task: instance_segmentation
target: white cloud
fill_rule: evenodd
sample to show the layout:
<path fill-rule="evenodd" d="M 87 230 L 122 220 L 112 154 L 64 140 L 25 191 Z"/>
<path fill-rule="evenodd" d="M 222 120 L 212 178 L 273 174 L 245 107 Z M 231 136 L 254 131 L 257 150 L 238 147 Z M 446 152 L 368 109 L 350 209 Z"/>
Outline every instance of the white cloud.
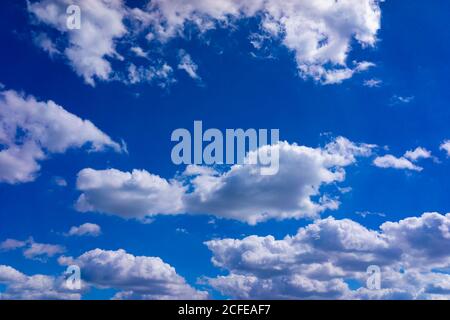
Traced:
<path fill-rule="evenodd" d="M 65 248 L 59 245 L 47 244 L 32 242 L 30 246 L 26 249 L 25 249 L 23 253 L 25 258 L 29 259 L 33 259 L 42 260 L 65 252 Z"/>
<path fill-rule="evenodd" d="M 22 241 L 14 239 L 8 239 L 4 241 L 0 244 L 0 249 L 7 251 L 19 249 L 23 249 L 23 254 L 25 258 L 37 260 L 44 261 L 48 258 L 65 252 L 65 248 L 60 245 L 41 243 L 35 242 L 33 238 L 30 237 L 27 241 Z"/>
<path fill-rule="evenodd" d="M 91 223 L 85 223 L 79 226 L 72 226 L 68 232 L 65 234 L 68 236 L 91 236 L 96 237 L 100 235 L 101 233 L 101 228 L 99 225 Z"/>
<path fill-rule="evenodd" d="M 135 84 L 143 82 L 156 82 L 160 87 L 164 88 L 168 86 L 176 81 L 173 77 L 173 69 L 168 64 L 164 63 L 156 66 L 151 66 L 147 67 L 139 66 L 139 67 L 134 64 L 130 64 L 128 68 L 128 79 L 125 80 L 126 83 L 131 84 Z"/>
<path fill-rule="evenodd" d="M 119 215 L 125 218 L 144 218 L 147 216 L 158 214 L 174 214 L 179 213 L 183 206 L 182 199 L 185 189 L 178 181 L 168 181 L 156 175 L 151 174 L 144 170 L 134 170 L 130 173 L 112 169 L 104 170 L 84 169 L 78 173 L 77 184 L 77 188 L 83 192 L 77 202 L 76 206 L 79 211 L 98 211 L 111 214 Z"/>
<path fill-rule="evenodd" d="M 40 168 L 39 161 L 45 159 L 47 153 L 62 153 L 71 148 L 79 148 L 89 144 L 92 151 L 101 151 L 108 147 L 118 152 L 122 151 L 120 146 L 88 120 L 84 120 L 69 112 L 52 101 L 42 102 L 38 101 L 32 96 L 26 96 L 12 90 L 0 91 L 0 182 L 13 183 L 29 182 L 34 180 Z"/>
<path fill-rule="evenodd" d="M 184 278 L 177 274 L 176 270 L 171 266 L 163 261 L 159 257 L 137 256 L 132 255 L 121 249 L 114 251 L 109 251 L 97 249 L 86 252 L 77 258 L 65 257 L 60 257 L 59 262 L 63 265 L 74 264 L 79 266 L 83 273 L 83 280 L 90 285 L 105 288 L 114 288 L 120 291 L 116 294 L 114 298 L 119 299 L 204 299 L 208 298 L 208 293 L 204 291 L 199 291 L 187 284 Z"/>
<path fill-rule="evenodd" d="M 404 104 L 408 104 L 414 101 L 415 97 L 413 96 L 404 96 L 394 95 L 391 99 L 391 105 Z"/>
<path fill-rule="evenodd" d="M 416 161 L 420 159 L 428 159 L 432 157 L 432 156 L 431 152 L 424 148 L 420 147 L 419 147 L 414 150 L 410 151 L 407 151 L 404 156 L 406 158 L 411 160 L 412 161 Z"/>
<path fill-rule="evenodd" d="M 261 299 L 338 298 L 343 299 L 366 298 L 364 299 L 408 298 L 427 299 L 441 297 L 450 298 L 450 275 L 435 272 L 435 268 L 448 268 L 450 264 L 449 254 L 450 234 L 450 214 L 427 213 L 417 218 L 409 218 L 396 222 L 387 222 L 381 225 L 380 231 L 371 230 L 349 219 L 339 220 L 331 218 L 316 221 L 308 226 L 299 229 L 296 235 L 277 240 L 273 237 L 250 236 L 241 240 L 231 239 L 212 240 L 205 243 L 213 254 L 212 263 L 218 267 L 228 270 L 229 275 L 205 279 L 210 285 L 231 298 Z M 366 270 L 369 265 L 378 265 L 381 269 L 381 282 L 382 290 L 372 290 L 364 289 L 367 277 Z M 350 279 L 358 281 L 362 287 L 352 291 L 345 282 Z"/>
<path fill-rule="evenodd" d="M 163 261 L 159 257 L 135 256 L 128 253 L 121 249 L 114 251 L 96 249 L 84 253 L 77 258 L 60 256 L 58 260 L 59 264 L 64 266 L 75 265 L 81 268 L 82 286 L 79 290 L 68 289 L 64 276 L 58 276 L 36 275 L 28 276 L 9 266 L 0 265 L 0 284 L 5 285 L 5 289 L 0 294 L 0 299 L 81 299 L 81 294 L 93 287 L 102 288 L 112 288 L 119 291 L 111 298 L 116 299 L 201 299 L 207 299 L 210 295 L 205 291 L 200 291 L 189 285 L 183 277 L 179 275 L 173 267 Z"/>
<path fill-rule="evenodd" d="M 363 86 L 366 86 L 370 88 L 373 88 L 380 87 L 380 86 L 382 83 L 382 81 L 378 79 L 367 79 L 369 80 L 365 80 L 363 84 L 365 85 Z"/>
<path fill-rule="evenodd" d="M 148 58 L 148 56 L 146 52 L 144 52 L 144 50 L 140 47 L 133 47 L 130 49 L 136 56 L 144 58 Z"/>
<path fill-rule="evenodd" d="M 337 83 L 350 77 L 359 67 L 352 69 L 348 68 L 346 62 L 351 40 L 355 38 L 362 46 L 373 46 L 376 41 L 376 34 L 380 27 L 380 18 L 381 14 L 378 1 L 369 0 L 329 1 L 290 0 L 286 1 L 269 0 L 235 1 L 229 0 L 209 1 L 158 0 L 151 2 L 149 18 L 154 30 L 154 34 L 162 40 L 166 40 L 178 35 L 182 32 L 187 22 L 191 22 L 197 25 L 200 30 L 208 30 L 214 27 L 214 23 L 225 24 L 232 22 L 229 17 L 236 19 L 253 17 L 257 15 L 262 16 L 261 32 L 280 39 L 285 46 L 293 51 L 301 74 L 326 83 Z M 159 15 L 154 15 L 154 11 L 158 11 Z M 328 68 L 324 66 L 328 64 L 332 66 Z"/>
<path fill-rule="evenodd" d="M 36 45 L 44 51 L 48 53 L 51 57 L 61 54 L 61 53 L 51 39 L 44 33 L 40 33 L 33 35 L 33 40 L 35 44 Z"/>
<path fill-rule="evenodd" d="M 6 240 L 0 243 L 0 250 L 7 251 L 11 250 L 15 250 L 19 248 L 22 248 L 27 245 L 27 242 L 14 239 L 6 239 Z"/>
<path fill-rule="evenodd" d="M 363 211 L 359 211 L 355 212 L 355 214 L 365 218 L 369 216 L 373 216 L 386 217 L 386 214 L 384 213 L 379 212 Z"/>
<path fill-rule="evenodd" d="M 79 291 L 69 291 L 64 285 L 64 279 L 61 277 L 55 277 L 38 274 L 30 276 L 24 274 L 9 266 L 4 265 L 0 265 L 0 284 L 4 284 L 6 287 L 4 291 L 0 293 L 0 300 L 54 300 L 59 299 L 70 300 L 74 299 L 78 300 L 81 296 Z"/>
<path fill-rule="evenodd" d="M 178 69 L 183 70 L 193 79 L 196 80 L 201 80 L 200 76 L 197 73 L 198 66 L 193 62 L 191 56 L 183 50 L 179 50 L 179 60 Z"/>
<path fill-rule="evenodd" d="M 396 157 L 392 155 L 386 155 L 384 156 L 378 157 L 373 161 L 374 165 L 381 168 L 385 168 L 404 169 L 415 171 L 421 171 L 424 169 L 414 164 L 409 160 L 403 157 L 399 158 Z"/>
<path fill-rule="evenodd" d="M 176 232 L 184 234 L 188 234 L 190 233 L 186 230 L 188 229 L 178 227 L 178 228 L 175 229 Z"/>
<path fill-rule="evenodd" d="M 370 68 L 375 66 L 375 64 L 366 61 L 362 61 L 364 62 L 355 63 L 353 68 L 348 67 L 335 69 L 328 69 L 321 65 L 316 65 L 308 66 L 310 65 L 299 66 L 299 68 L 304 77 L 312 77 L 316 80 L 328 85 L 331 84 L 338 84 L 346 80 L 351 78 L 354 74 L 368 70 Z"/>
<path fill-rule="evenodd" d="M 271 147 L 278 149 L 280 158 L 279 171 L 276 175 L 268 176 L 261 176 L 257 166 L 245 165 L 235 165 L 227 172 L 215 176 L 207 175 L 200 175 L 192 179 L 193 192 L 186 195 L 186 211 L 190 212 L 209 213 L 219 216 L 238 220 L 253 224 L 270 219 L 306 218 L 314 218 L 327 209 L 336 209 L 339 205 L 338 201 L 321 192 L 320 188 L 326 185 L 341 182 L 345 179 L 345 172 L 344 167 L 351 165 L 356 161 L 356 156 L 370 156 L 372 146 L 355 144 L 344 138 L 340 137 L 323 148 L 311 148 L 283 142 Z"/>
<path fill-rule="evenodd" d="M 446 140 L 448 141 L 444 141 L 440 146 L 440 149 L 446 152 L 449 157 L 450 155 L 450 140 Z"/>
<path fill-rule="evenodd" d="M 339 83 L 372 66 L 369 62 L 353 62 L 349 65 L 347 61 L 353 39 L 362 47 L 374 46 L 377 40 L 376 35 L 380 28 L 381 12 L 378 0 L 348 0 L 344 1 L 324 0 L 288 0 L 284 1 L 272 0 L 263 1 L 259 0 L 157 0 L 149 2 L 143 9 L 127 7 L 122 0 L 105 1 L 97 0 L 79 0 L 77 4 L 81 5 L 82 19 L 81 30 L 67 30 L 65 9 L 71 4 L 70 0 L 42 0 L 28 5 L 29 12 L 40 22 L 57 29 L 67 37 L 69 43 L 64 52 L 76 72 L 84 78 L 87 83 L 94 85 L 95 80 L 110 80 L 114 72 L 108 59 L 123 60 L 122 56 L 116 50 L 117 41 L 133 49 L 138 47 L 133 41 L 136 35 L 145 35 L 146 39 L 152 42 L 152 46 L 158 45 L 162 47 L 171 39 L 184 36 L 184 31 L 203 33 L 219 26 L 223 28 L 234 28 L 239 20 L 257 17 L 261 19 L 259 30 L 254 33 L 281 43 L 294 53 L 300 75 L 327 84 Z M 192 77 L 195 73 L 190 64 L 180 64 Z M 134 50 L 139 55 L 143 52 Z M 197 26 L 192 29 L 187 26 Z M 126 37 L 131 34 L 135 36 Z"/>
<path fill-rule="evenodd" d="M 188 166 L 186 172 L 187 182 L 182 179 L 169 181 L 143 170 L 134 170 L 130 173 L 114 169 L 102 170 L 84 169 L 78 174 L 77 187 L 82 193 L 76 203 L 79 211 L 96 211 L 131 218 L 143 219 L 148 216 L 159 214 L 209 214 L 242 221 L 253 224 L 270 219 L 278 219 L 316 217 L 326 209 L 337 209 L 339 202 L 321 191 L 321 187 L 343 181 L 345 177 L 344 167 L 354 164 L 357 156 L 370 156 L 373 146 L 364 144 L 355 144 L 344 138 L 340 137 L 322 148 L 311 148 L 283 142 L 269 148 L 278 148 L 280 156 L 280 168 L 278 174 L 270 176 L 261 176 L 259 165 L 235 165 L 223 173 L 215 172 L 212 168 Z M 249 157 L 255 156 L 250 152 Z"/>
<path fill-rule="evenodd" d="M 403 169 L 415 171 L 421 171 L 424 169 L 414 163 L 422 159 L 428 159 L 432 158 L 431 152 L 426 149 L 422 147 L 418 147 L 414 150 L 411 150 L 406 152 L 402 157 L 398 158 L 394 156 L 389 154 L 384 156 L 378 157 L 373 161 L 374 165 L 381 168 L 386 168 Z"/>
<path fill-rule="evenodd" d="M 62 177 L 55 177 L 54 176 L 53 181 L 57 186 L 62 187 L 67 187 L 68 185 L 67 181 Z"/>
<path fill-rule="evenodd" d="M 69 45 L 65 48 L 64 53 L 74 69 L 78 74 L 84 78 L 85 82 L 91 85 L 95 85 L 95 79 L 106 80 L 110 79 L 112 68 L 110 63 L 107 58 L 120 58 L 115 47 L 115 40 L 124 36 L 127 32 L 126 28 L 122 21 L 126 13 L 126 9 L 122 0 L 112 0 L 108 1 L 96 0 L 79 0 L 75 3 L 81 7 L 81 30 L 69 30 L 67 27 L 67 17 L 66 10 L 68 6 L 74 4 L 72 0 L 41 0 L 43 1 L 33 2 L 28 4 L 28 11 L 40 22 L 48 25 L 56 29 L 65 35 L 68 39 Z"/>
<path fill-rule="evenodd" d="M 208 175 L 213 176 L 217 174 L 217 173 L 213 168 L 209 167 L 202 166 L 198 165 L 188 165 L 183 173 L 183 175 L 188 176 L 204 175 L 206 176 Z"/>

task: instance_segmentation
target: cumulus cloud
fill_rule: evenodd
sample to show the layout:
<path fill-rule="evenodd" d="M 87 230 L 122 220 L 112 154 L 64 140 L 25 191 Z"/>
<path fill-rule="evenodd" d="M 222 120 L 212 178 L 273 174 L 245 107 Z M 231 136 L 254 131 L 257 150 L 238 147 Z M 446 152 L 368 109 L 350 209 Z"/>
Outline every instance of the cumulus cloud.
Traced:
<path fill-rule="evenodd" d="M 77 180 L 77 189 L 83 192 L 79 198 L 76 205 L 77 209 L 82 212 L 91 211 L 97 211 L 121 216 L 127 218 L 144 218 L 147 216 L 158 214 L 173 214 L 181 212 L 183 205 L 183 195 L 186 189 L 179 182 L 174 180 L 170 181 L 148 172 L 144 170 L 134 170 L 130 173 L 121 171 L 114 169 L 100 170 L 88 169 L 79 172 Z"/>
<path fill-rule="evenodd" d="M 204 291 L 199 291 L 187 284 L 184 278 L 177 274 L 176 270 L 171 266 L 163 261 L 158 257 L 136 256 L 132 255 L 121 249 L 114 251 L 97 249 L 86 252 L 77 258 L 65 257 L 60 257 L 59 262 L 63 265 L 69 265 L 74 264 L 79 266 L 83 273 L 83 280 L 90 285 L 105 288 L 114 288 L 120 291 L 113 297 L 117 299 L 207 299 L 208 293 Z"/>
<path fill-rule="evenodd" d="M 69 112 L 51 100 L 46 102 L 37 101 L 33 96 L 26 96 L 12 90 L 0 91 L 0 182 L 12 183 L 19 183 L 33 181 L 40 169 L 40 161 L 45 159 L 48 153 L 62 153 L 71 148 L 80 148 L 88 144 L 91 151 L 101 151 L 108 147 L 120 153 L 122 147 L 115 142 L 107 135 L 101 131 L 89 120 L 84 120 Z"/>
<path fill-rule="evenodd" d="M 368 68 L 374 64 L 364 61 L 347 62 L 353 41 L 364 48 L 376 44 L 381 17 L 380 0 L 348 0 L 344 1 L 294 0 L 281 1 L 275 0 L 238 0 L 204 0 L 198 1 L 188 0 L 163 0 L 149 1 L 144 8 L 130 8 L 122 1 L 80 0 L 76 3 L 81 6 L 82 18 L 81 30 L 68 30 L 66 26 L 67 15 L 64 13 L 71 0 L 42 0 L 29 4 L 28 10 L 37 22 L 58 29 L 68 40 L 63 52 L 75 70 L 88 83 L 94 86 L 95 80 L 109 80 L 115 77 L 109 59 L 115 59 L 119 64 L 123 57 L 117 50 L 118 41 L 129 49 L 138 47 L 134 41 L 138 35 L 143 35 L 154 47 L 158 44 L 162 48 L 169 41 L 178 37 L 184 37 L 185 31 L 202 34 L 209 30 L 216 28 L 236 27 L 242 19 L 258 18 L 260 22 L 258 30 L 253 33 L 265 38 L 276 40 L 294 53 L 300 75 L 305 78 L 310 78 L 325 84 L 339 83 Z M 182 68 L 192 75 L 197 74 L 190 63 L 181 63 Z M 141 50 L 133 50 L 136 54 L 141 55 Z"/>
<path fill-rule="evenodd" d="M 407 151 L 402 157 L 398 158 L 390 154 L 383 156 L 375 158 L 373 162 L 376 167 L 383 168 L 391 168 L 403 170 L 421 171 L 424 169 L 414 163 L 422 159 L 428 159 L 432 158 L 432 153 L 423 147 L 419 147 L 414 150 Z"/>
<path fill-rule="evenodd" d="M 203 279 L 223 294 L 235 298 L 255 299 L 268 298 L 296 299 L 301 298 L 378 299 L 415 298 L 420 299 L 449 298 L 450 275 L 435 270 L 449 267 L 450 221 L 450 214 L 426 213 L 419 217 L 412 217 L 396 222 L 387 222 L 381 225 L 379 231 L 371 230 L 349 219 L 337 220 L 332 217 L 320 220 L 298 230 L 297 234 L 278 240 L 271 236 L 250 236 L 243 239 L 219 239 L 205 242 L 213 255 L 212 261 L 214 265 L 228 271 L 228 275 Z M 367 277 L 366 270 L 369 265 L 378 265 L 381 269 L 381 290 L 370 290 L 365 287 Z M 351 279 L 355 280 L 362 286 L 358 289 L 351 290 L 346 282 Z"/>
<path fill-rule="evenodd" d="M 66 278 L 64 274 L 60 276 L 36 275 L 28 276 L 7 265 L 0 265 L 0 283 L 6 286 L 0 294 L 0 299 L 80 299 L 82 294 L 93 287 L 102 288 L 112 288 L 119 291 L 111 298 L 116 299 L 168 299 L 172 300 L 181 299 L 207 299 L 210 295 L 205 291 L 200 291 L 189 285 L 183 277 L 179 275 L 173 267 L 163 261 L 159 257 L 135 256 L 121 249 L 114 251 L 96 249 L 84 253 L 76 258 L 64 256 L 60 256 L 58 260 L 59 264 L 65 266 L 77 265 L 80 269 L 82 279 L 81 288 L 76 290 L 68 287 L 66 283 Z"/>
<path fill-rule="evenodd" d="M 99 225 L 91 223 L 85 223 L 79 226 L 72 226 L 68 232 L 65 234 L 68 236 L 89 236 L 96 237 L 100 235 L 101 233 L 101 228 Z"/>
<path fill-rule="evenodd" d="M 0 284 L 5 285 L 5 289 L 0 294 L 0 300 L 54 300 L 58 299 L 69 300 L 77 300 L 81 297 L 80 292 L 66 289 L 63 277 L 56 277 L 38 274 L 30 276 L 24 274 L 9 266 L 4 265 L 0 265 Z"/>
<path fill-rule="evenodd" d="M 340 137 L 323 148 L 311 148 L 283 142 L 266 148 L 276 148 L 280 158 L 279 171 L 276 175 L 261 176 L 257 166 L 247 165 L 236 165 L 223 174 L 211 175 L 198 175 L 190 181 L 195 191 L 185 196 L 186 207 L 188 212 L 212 213 L 218 216 L 244 221 L 253 224 L 270 219 L 302 218 L 306 217 L 313 218 L 327 209 L 336 209 L 339 204 L 337 200 L 321 192 L 320 187 L 344 181 L 345 177 L 345 167 L 355 163 L 357 156 L 367 156 L 371 154 L 372 145 L 357 145 L 344 138 Z M 251 152 L 248 157 L 252 156 Z"/>
<path fill-rule="evenodd" d="M 78 174 L 77 187 L 82 193 L 77 202 L 78 211 L 95 211 L 117 215 L 127 218 L 135 218 L 142 219 L 148 216 L 159 214 L 178 214 L 182 213 L 201 214 L 209 214 L 242 221 L 253 224 L 270 219 L 278 219 L 316 217 L 326 209 L 336 209 L 339 205 L 338 200 L 321 191 L 321 187 L 341 182 L 346 178 L 344 168 L 355 163 L 357 157 L 370 155 L 374 146 L 365 144 L 356 144 L 340 136 L 322 148 L 312 148 L 284 142 L 262 148 L 276 148 L 280 155 L 279 172 L 275 175 L 260 175 L 260 165 L 235 165 L 221 174 L 208 167 L 188 166 L 185 173 L 187 180 L 179 179 L 167 180 L 143 170 L 134 170 L 130 173 L 112 169 L 104 170 L 84 169 Z M 254 157 L 257 151 L 248 153 L 247 157 Z"/>

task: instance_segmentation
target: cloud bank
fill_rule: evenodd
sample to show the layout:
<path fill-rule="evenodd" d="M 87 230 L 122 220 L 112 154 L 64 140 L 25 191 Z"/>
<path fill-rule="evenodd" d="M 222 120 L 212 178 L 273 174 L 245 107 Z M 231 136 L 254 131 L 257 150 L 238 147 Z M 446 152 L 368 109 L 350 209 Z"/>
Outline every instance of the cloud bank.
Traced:
<path fill-rule="evenodd" d="M 371 230 L 349 219 L 337 220 L 332 217 L 320 220 L 298 230 L 297 234 L 278 240 L 271 236 L 250 236 L 243 239 L 219 239 L 205 242 L 213 255 L 212 261 L 214 265 L 227 271 L 227 275 L 203 279 L 222 294 L 239 299 L 426 299 L 448 299 L 450 292 L 450 275 L 437 270 L 447 270 L 450 265 L 450 214 L 426 213 L 419 217 L 412 217 L 396 222 L 386 222 L 381 225 L 379 231 Z M 371 264 L 381 267 L 381 290 L 366 289 L 367 269 Z M 351 290 L 348 284 L 349 280 L 357 281 L 361 287 Z"/>
<path fill-rule="evenodd" d="M 126 218 L 144 219 L 149 216 L 160 214 L 211 214 L 219 217 L 239 220 L 252 224 L 271 219 L 306 218 L 315 218 L 322 212 L 328 209 L 336 209 L 339 205 L 338 200 L 320 189 L 345 180 L 345 168 L 355 163 L 357 157 L 366 157 L 370 155 L 374 146 L 365 144 L 356 144 L 342 137 L 339 137 L 322 148 L 312 148 L 284 142 L 263 148 L 277 148 L 280 156 L 279 174 L 268 176 L 260 175 L 260 165 L 235 165 L 225 172 L 221 173 L 209 167 L 188 167 L 182 178 L 167 180 L 144 170 L 135 170 L 131 172 L 123 172 L 116 169 L 98 170 L 87 168 L 79 172 L 77 180 L 77 189 L 82 192 L 76 203 L 77 209 L 82 212 L 93 211 L 116 215 Z M 254 153 L 249 153 L 247 157 L 253 157 Z"/>

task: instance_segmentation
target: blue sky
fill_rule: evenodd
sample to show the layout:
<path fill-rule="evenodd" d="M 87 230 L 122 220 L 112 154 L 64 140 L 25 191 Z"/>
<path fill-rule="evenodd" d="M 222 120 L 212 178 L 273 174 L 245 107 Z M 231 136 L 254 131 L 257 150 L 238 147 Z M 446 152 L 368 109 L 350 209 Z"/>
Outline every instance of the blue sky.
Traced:
<path fill-rule="evenodd" d="M 182 10 L 183 23 L 179 26 L 172 17 L 178 1 L 155 1 L 147 7 L 145 1 L 96 1 L 97 9 L 90 8 L 85 1 L 6 1 L 1 1 L 0 36 L 2 43 L 0 81 L 3 85 L 0 116 L 0 134 L 14 126 L 14 135 L 0 139 L 0 241 L 0 298 L 82 298 L 86 299 L 135 298 L 448 298 L 450 279 L 446 272 L 434 272 L 449 268 L 449 174 L 450 135 L 449 120 L 449 48 L 448 1 L 343 1 L 333 6 L 333 1 L 292 1 L 271 3 L 286 15 L 285 21 L 261 1 L 249 1 L 258 9 L 254 11 L 239 1 L 218 0 L 223 6 L 215 7 L 210 0 L 191 2 L 196 11 Z M 285 145 L 280 160 L 281 180 L 267 178 L 262 184 L 242 168 L 234 180 L 219 172 L 212 177 L 230 187 L 218 193 L 199 182 L 198 189 L 205 188 L 210 202 L 183 190 L 183 185 L 196 189 L 184 173 L 185 167 L 172 164 L 170 134 L 177 128 L 193 129 L 193 121 L 202 120 L 205 128 L 278 128 Z M 82 266 L 83 292 L 68 292 L 58 282 L 68 262 Z M 383 289 L 376 291 L 365 289 L 366 267 L 372 264 L 381 265 Z M 81 6 L 81 30 L 64 30 L 65 8 L 71 3 Z M 83 235 L 69 229 L 88 223 L 99 226 L 100 234 L 91 231 Z M 267 211 L 271 218 L 249 223 L 249 217 Z M 38 295 L 38 275 L 46 275 L 45 289 Z M 60 115 L 48 100 L 64 108 L 65 116 Z M 89 208 L 77 206 L 84 194 Z M 27 143 L 38 149 L 34 155 L 28 154 Z M 103 269 L 98 264 L 103 258 L 112 268 Z M 316 52 L 311 44 L 329 49 Z M 7 239 L 18 240 L 15 246 L 8 245 Z M 305 250 L 315 257 L 308 263 Z M 143 176 L 130 176 L 136 168 Z M 313 241 L 315 231 L 323 241 Z M 67 121 L 67 112 L 78 120 Z M 162 268 L 154 258 L 159 257 L 164 263 Z M 268 194 L 275 199 L 265 205 Z M 300 202 L 288 208 L 292 199 Z M 223 239 L 235 239 L 234 246 Z M 47 14 L 54 5 L 56 14 Z M 146 287 L 136 289 L 136 281 Z M 93 127 L 79 119 L 88 119 Z M 123 184 L 111 186 L 117 179 Z"/>

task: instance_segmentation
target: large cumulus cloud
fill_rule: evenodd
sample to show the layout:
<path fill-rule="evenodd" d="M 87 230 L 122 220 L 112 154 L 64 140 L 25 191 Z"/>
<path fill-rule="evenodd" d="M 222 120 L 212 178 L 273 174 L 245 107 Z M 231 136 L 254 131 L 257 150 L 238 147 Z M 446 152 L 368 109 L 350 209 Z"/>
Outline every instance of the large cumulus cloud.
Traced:
<path fill-rule="evenodd" d="M 444 272 L 450 267 L 450 214 L 426 213 L 419 217 L 412 217 L 396 222 L 387 222 L 381 225 L 379 231 L 371 230 L 349 219 L 339 220 L 331 218 L 320 220 L 298 230 L 297 234 L 278 240 L 271 236 L 250 236 L 243 239 L 219 239 L 206 242 L 213 255 L 213 264 L 227 271 L 227 275 L 206 279 L 211 286 L 229 296 L 237 298 L 328 298 L 355 299 L 420 299 L 449 298 L 450 276 Z M 381 290 L 366 289 L 367 268 L 372 265 L 378 265 L 381 270 Z M 358 281 L 361 287 L 353 291 L 348 285 L 348 280 Z"/>
<path fill-rule="evenodd" d="M 158 257 L 138 256 L 132 255 L 121 249 L 115 251 L 96 249 L 84 253 L 77 258 L 67 257 L 60 257 L 59 262 L 64 265 L 75 265 L 79 266 L 82 272 L 83 280 L 89 285 L 104 288 L 114 288 L 120 291 L 113 297 L 117 299 L 207 299 L 208 293 L 204 291 L 199 291 L 190 286 L 176 271 L 173 267 L 166 263 Z"/>
<path fill-rule="evenodd" d="M 313 148 L 285 142 L 262 148 L 272 148 L 279 152 L 279 170 L 276 175 L 260 175 L 260 165 L 235 165 L 221 174 L 211 168 L 199 167 L 188 167 L 182 179 L 167 180 L 143 170 L 135 170 L 130 173 L 112 169 L 103 170 L 85 169 L 78 174 L 77 187 L 82 193 L 77 202 L 77 208 L 81 211 L 94 211 L 117 215 L 122 217 L 143 219 L 151 215 L 188 213 L 193 214 L 209 214 L 242 221 L 253 224 L 270 219 L 278 219 L 316 217 L 326 209 L 336 209 L 339 205 L 339 201 L 320 189 L 325 186 L 341 182 L 345 179 L 345 168 L 355 163 L 357 157 L 370 156 L 373 146 L 365 144 L 356 144 L 344 138 L 339 137 L 322 148 Z M 255 156 L 251 152 L 248 157 Z"/>

